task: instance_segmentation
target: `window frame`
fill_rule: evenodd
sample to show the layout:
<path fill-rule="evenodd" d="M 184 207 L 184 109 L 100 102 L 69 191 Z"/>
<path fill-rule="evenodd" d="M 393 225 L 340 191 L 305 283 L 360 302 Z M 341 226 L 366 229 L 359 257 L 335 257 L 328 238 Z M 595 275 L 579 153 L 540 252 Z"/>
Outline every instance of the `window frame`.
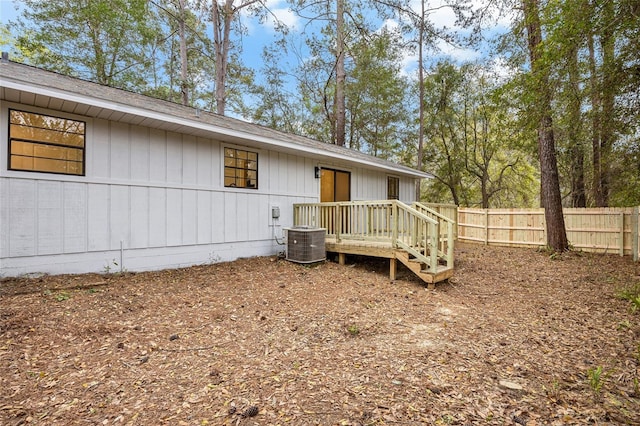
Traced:
<path fill-rule="evenodd" d="M 259 190 L 259 162 L 260 152 L 257 150 L 251 150 L 247 147 L 227 146 L 222 146 L 222 161 L 223 165 L 222 170 L 222 179 L 223 187 L 227 188 L 249 190 Z M 247 181 L 254 180 L 246 175 L 250 172 L 255 172 L 255 186 L 249 186 L 245 181 L 245 184 L 241 186 L 237 185 L 238 179 Z M 227 158 L 232 158 L 236 161 L 236 166 L 227 165 Z M 244 160 L 247 167 L 239 167 L 237 163 L 240 160 Z M 231 169 L 234 170 L 234 176 L 227 176 L 227 169 Z M 227 156 L 227 150 L 231 150 L 234 151 L 235 156 L 231 157 Z M 255 168 L 249 168 L 247 164 L 251 161 L 255 161 Z M 227 178 L 234 178 L 234 184 L 227 184 Z M 237 176 L 238 171 L 244 171 L 246 176 Z M 238 152 L 246 154 L 246 158 L 242 158 L 238 156 Z M 250 158 L 251 154 L 255 156 L 255 160 Z"/>
<path fill-rule="evenodd" d="M 400 178 L 396 176 L 387 176 L 387 199 L 390 200 L 399 200 L 400 198 Z M 392 195 L 390 190 L 391 188 L 392 182 L 395 182 L 394 186 L 395 190 L 395 197 Z"/>
<path fill-rule="evenodd" d="M 8 107 L 4 112 L 8 118 L 7 123 L 7 170 L 17 172 L 38 173 L 82 177 L 86 176 L 87 129 L 88 125 L 87 121 L 58 115 L 54 115 L 48 112 L 38 112 L 26 110 L 19 108 Z M 82 137 L 82 146 L 78 146 L 21 137 L 12 137 L 11 130 L 12 124 L 19 125 L 21 123 L 13 123 L 11 115 L 14 111 L 20 113 L 35 115 L 54 119 L 81 123 L 83 128 Z M 35 169 L 29 169 L 12 167 L 12 158 L 18 154 L 12 154 L 12 146 L 14 142 L 19 143 L 25 143 L 42 146 L 66 148 L 81 151 L 81 157 L 80 161 L 60 159 L 62 161 L 80 163 L 81 173 L 76 173 Z M 21 156 L 36 159 L 47 159 L 47 157 L 31 156 L 25 156 Z M 56 130 L 41 128 L 45 131 L 54 131 Z M 52 160 L 58 160 L 54 158 L 48 158 Z"/>

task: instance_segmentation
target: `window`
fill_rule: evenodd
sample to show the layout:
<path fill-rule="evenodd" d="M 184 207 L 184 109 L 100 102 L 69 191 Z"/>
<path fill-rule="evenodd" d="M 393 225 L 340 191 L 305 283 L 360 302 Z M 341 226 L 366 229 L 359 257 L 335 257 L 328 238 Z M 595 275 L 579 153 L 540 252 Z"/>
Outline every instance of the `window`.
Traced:
<path fill-rule="evenodd" d="M 399 182 L 400 182 L 399 178 L 388 176 L 388 181 L 387 198 L 391 200 L 398 200 L 399 198 Z"/>
<path fill-rule="evenodd" d="M 86 122 L 15 110 L 9 110 L 10 119 L 9 132 L 9 169 L 16 170 L 65 174 L 74 175 L 84 175 L 85 141 Z"/>
<path fill-rule="evenodd" d="M 247 188 L 258 189 L 258 154 L 254 152 L 231 148 L 224 148 L 224 187 L 230 187 Z"/>

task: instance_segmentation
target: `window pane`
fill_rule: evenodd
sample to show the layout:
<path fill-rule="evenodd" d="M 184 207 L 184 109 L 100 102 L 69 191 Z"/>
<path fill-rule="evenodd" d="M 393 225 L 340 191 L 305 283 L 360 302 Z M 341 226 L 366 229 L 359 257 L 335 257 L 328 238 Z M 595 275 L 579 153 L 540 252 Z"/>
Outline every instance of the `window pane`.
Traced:
<path fill-rule="evenodd" d="M 321 169 L 321 202 L 331 202 L 335 201 L 334 191 L 335 187 L 335 174 L 333 170 Z"/>
<path fill-rule="evenodd" d="M 11 159 L 11 169 L 28 170 L 33 170 L 33 158 L 31 157 L 26 157 L 12 156 Z"/>
<path fill-rule="evenodd" d="M 335 201 L 350 201 L 350 173 L 346 172 L 342 172 L 336 171 L 336 180 Z"/>
<path fill-rule="evenodd" d="M 33 150 L 34 144 L 23 142 L 13 142 L 11 145 L 11 154 L 16 154 L 20 155 L 33 156 Z"/>

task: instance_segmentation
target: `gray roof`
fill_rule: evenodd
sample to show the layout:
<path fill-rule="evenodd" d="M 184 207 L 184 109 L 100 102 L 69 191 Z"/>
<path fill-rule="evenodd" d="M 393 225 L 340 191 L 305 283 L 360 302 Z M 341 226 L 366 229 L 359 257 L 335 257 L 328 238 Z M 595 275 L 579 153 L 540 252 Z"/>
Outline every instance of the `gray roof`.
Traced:
<path fill-rule="evenodd" d="M 420 178 L 432 177 L 429 174 L 347 148 L 320 142 L 307 137 L 287 133 L 237 119 L 203 111 L 190 107 L 44 70 L 27 65 L 2 60 L 0 64 L 0 99 L 88 116 L 132 123 L 231 142 L 301 154 L 320 159 L 339 159 L 368 168 L 383 169 L 388 172 Z"/>

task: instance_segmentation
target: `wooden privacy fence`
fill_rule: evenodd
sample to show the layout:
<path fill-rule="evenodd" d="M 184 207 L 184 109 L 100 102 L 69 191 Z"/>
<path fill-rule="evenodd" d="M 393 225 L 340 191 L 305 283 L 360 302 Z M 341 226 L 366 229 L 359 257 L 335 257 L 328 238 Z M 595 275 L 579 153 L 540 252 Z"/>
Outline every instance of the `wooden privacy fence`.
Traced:
<path fill-rule="evenodd" d="M 639 207 L 629 208 L 567 208 L 563 210 L 568 239 L 573 248 L 585 251 L 607 253 L 617 253 L 621 255 L 632 255 L 634 260 L 638 260 L 638 229 Z M 516 246 L 543 246 L 547 245 L 544 209 L 478 209 L 458 208 L 458 239 L 497 245 Z"/>

